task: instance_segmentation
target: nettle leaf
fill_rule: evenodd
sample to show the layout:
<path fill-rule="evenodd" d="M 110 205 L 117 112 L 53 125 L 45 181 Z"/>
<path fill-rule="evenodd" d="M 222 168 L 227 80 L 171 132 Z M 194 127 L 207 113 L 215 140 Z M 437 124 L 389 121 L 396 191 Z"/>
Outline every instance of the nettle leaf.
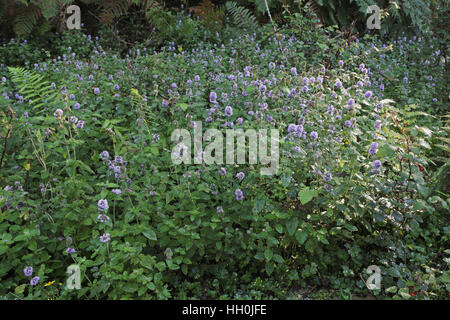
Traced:
<path fill-rule="evenodd" d="M 383 145 L 379 147 L 377 156 L 380 158 L 391 157 L 394 155 L 395 155 L 396 149 L 396 147 L 389 144 L 383 144 Z"/>
<path fill-rule="evenodd" d="M 295 236 L 300 245 L 304 244 L 308 237 L 309 232 L 307 230 L 303 229 L 304 230 L 298 231 L 296 232 Z"/>
<path fill-rule="evenodd" d="M 273 255 L 273 251 L 270 249 L 266 249 L 264 252 L 264 256 L 267 261 L 273 260 L 272 259 Z"/>
<path fill-rule="evenodd" d="M 288 234 L 292 236 L 296 230 L 298 225 L 298 219 L 296 218 L 291 218 L 286 224 L 287 229 L 288 233 Z"/>
<path fill-rule="evenodd" d="M 307 187 L 299 191 L 298 195 L 300 202 L 304 205 L 309 202 L 316 196 L 318 195 L 318 194 L 317 190 L 312 190 Z"/>
<path fill-rule="evenodd" d="M 150 240 L 157 241 L 157 237 L 155 232 L 152 230 L 147 230 L 142 232 L 144 236 Z"/>

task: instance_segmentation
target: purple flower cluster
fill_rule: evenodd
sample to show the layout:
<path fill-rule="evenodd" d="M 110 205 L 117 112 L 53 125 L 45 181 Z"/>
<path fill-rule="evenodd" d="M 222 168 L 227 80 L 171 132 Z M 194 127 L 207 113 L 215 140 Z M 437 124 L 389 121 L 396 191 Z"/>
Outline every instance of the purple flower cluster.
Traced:
<path fill-rule="evenodd" d="M 111 240 L 110 235 L 109 233 L 106 233 L 104 234 L 99 237 L 101 242 L 104 243 L 105 243 Z"/>
<path fill-rule="evenodd" d="M 71 254 L 75 253 L 77 251 L 73 248 L 68 247 L 65 251 L 66 253 Z"/>
<path fill-rule="evenodd" d="M 33 272 L 33 267 L 31 266 L 27 266 L 24 270 L 24 274 L 27 278 L 28 277 L 32 276 Z"/>
<path fill-rule="evenodd" d="M 375 155 L 378 151 L 378 143 L 376 142 L 372 142 L 368 151 L 370 155 Z"/>
<path fill-rule="evenodd" d="M 240 180 L 241 181 L 244 179 L 245 175 L 243 172 L 240 172 L 236 174 L 236 178 Z"/>
<path fill-rule="evenodd" d="M 381 161 L 379 160 L 375 160 L 373 163 L 373 168 L 372 173 L 380 173 L 382 165 Z"/>
<path fill-rule="evenodd" d="M 99 199 L 97 206 L 98 204 L 98 210 L 102 212 L 103 212 L 107 211 L 109 207 L 108 205 L 108 201 L 105 199 L 101 199 L 100 201 Z"/>
<path fill-rule="evenodd" d="M 243 198 L 243 193 L 241 189 L 236 189 L 235 192 L 236 200 L 240 201 L 243 200 L 244 196 Z"/>

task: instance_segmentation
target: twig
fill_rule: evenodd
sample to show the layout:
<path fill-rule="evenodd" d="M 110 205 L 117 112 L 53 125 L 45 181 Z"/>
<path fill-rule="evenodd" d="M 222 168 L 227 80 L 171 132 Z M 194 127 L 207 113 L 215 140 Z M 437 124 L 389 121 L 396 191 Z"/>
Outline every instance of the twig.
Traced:
<path fill-rule="evenodd" d="M 264 0 L 267 11 L 275 33 L 277 33 L 277 30 L 273 21 L 268 5 L 267 0 Z M 280 50 L 283 57 L 285 61 L 287 61 L 286 57 L 285 57 L 283 48 L 279 39 L 278 40 L 278 36 L 276 36 L 276 37 L 278 44 Z"/>

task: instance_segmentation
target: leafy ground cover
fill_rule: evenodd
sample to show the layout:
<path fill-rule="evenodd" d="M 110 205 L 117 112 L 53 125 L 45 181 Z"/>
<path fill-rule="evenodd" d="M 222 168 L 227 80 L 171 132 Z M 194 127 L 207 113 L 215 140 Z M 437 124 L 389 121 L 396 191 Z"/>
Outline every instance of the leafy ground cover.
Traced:
<path fill-rule="evenodd" d="M 252 34 L 217 33 L 215 41 L 200 41 L 187 49 L 172 42 L 156 51 L 143 42 L 124 55 L 103 48 L 100 40 L 75 31 L 58 44 L 62 55 L 43 59 L 25 42 L 13 39 L 2 48 L 6 62 L 12 59 L 11 52 L 29 57 L 24 67 L 4 63 L 1 68 L 0 252 L 0 292 L 3 298 L 135 299 L 202 298 L 228 299 L 289 298 L 351 298 L 372 294 L 381 299 L 447 299 L 449 290 L 448 257 L 449 150 L 446 70 L 447 56 L 438 38 L 413 36 L 382 40 L 368 35 L 349 42 L 336 35 L 335 29 L 303 28 L 313 22 L 294 14 L 289 26 L 276 33 L 268 26 Z M 197 121 L 207 128 L 279 129 L 280 165 L 277 175 L 265 176 L 260 174 L 261 165 L 174 164 L 171 155 L 174 144 L 170 137 L 176 128 L 193 130 Z M 67 266 L 75 263 L 81 267 L 82 287 L 78 291 L 65 288 Z M 382 288 L 370 291 L 365 284 L 369 265 L 378 265 L 382 272 Z"/>

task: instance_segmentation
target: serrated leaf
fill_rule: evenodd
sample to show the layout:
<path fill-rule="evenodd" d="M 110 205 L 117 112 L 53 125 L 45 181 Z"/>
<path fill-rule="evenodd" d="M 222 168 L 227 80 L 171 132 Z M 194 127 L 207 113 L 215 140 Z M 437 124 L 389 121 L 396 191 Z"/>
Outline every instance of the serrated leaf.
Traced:
<path fill-rule="evenodd" d="M 317 196 L 317 191 L 315 190 L 310 190 L 309 188 L 305 188 L 301 190 L 298 195 L 300 202 L 304 205 L 309 202 L 313 199 L 313 197 Z"/>
<path fill-rule="evenodd" d="M 306 230 L 304 229 L 300 231 L 297 231 L 295 235 L 296 239 L 301 245 L 304 244 L 307 239 L 309 232 Z"/>
<path fill-rule="evenodd" d="M 150 240 L 156 241 L 157 239 L 156 233 L 152 230 L 145 230 L 147 231 L 143 231 L 143 235 Z"/>
<path fill-rule="evenodd" d="M 292 236 L 296 230 L 298 225 L 298 221 L 297 218 L 293 218 L 287 222 L 286 225 L 288 233 L 288 234 Z"/>

